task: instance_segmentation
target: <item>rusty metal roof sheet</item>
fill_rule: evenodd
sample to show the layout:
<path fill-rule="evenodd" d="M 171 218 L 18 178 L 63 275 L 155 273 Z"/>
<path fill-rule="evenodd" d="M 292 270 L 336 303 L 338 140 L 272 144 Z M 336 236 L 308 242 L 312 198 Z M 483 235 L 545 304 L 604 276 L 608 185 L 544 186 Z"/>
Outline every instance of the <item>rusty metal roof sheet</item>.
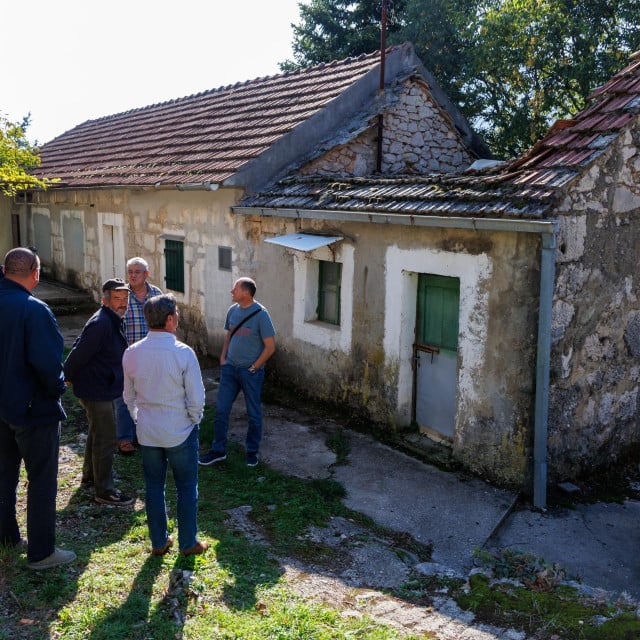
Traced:
<path fill-rule="evenodd" d="M 560 121 L 550 129 L 546 136 L 530 150 L 510 165 L 509 172 L 521 171 L 529 173 L 527 181 L 531 183 L 546 177 L 546 172 L 538 173 L 539 169 L 561 172 L 572 171 L 577 175 L 599 157 L 617 138 L 621 130 L 633 120 L 640 116 L 640 52 L 633 55 L 630 64 L 612 77 L 608 82 L 592 92 L 588 98 L 589 105 L 570 120 Z M 518 178 L 518 182 L 522 182 L 524 178 Z"/>
<path fill-rule="evenodd" d="M 543 218 L 550 208 L 554 194 L 553 190 L 538 187 L 534 190 L 484 176 L 472 175 L 438 175 L 424 176 L 397 176 L 392 178 L 372 177 L 290 177 L 258 194 L 246 198 L 241 202 L 240 208 L 273 209 L 321 210 L 369 213 L 376 212 L 417 215 L 484 217 Z"/>

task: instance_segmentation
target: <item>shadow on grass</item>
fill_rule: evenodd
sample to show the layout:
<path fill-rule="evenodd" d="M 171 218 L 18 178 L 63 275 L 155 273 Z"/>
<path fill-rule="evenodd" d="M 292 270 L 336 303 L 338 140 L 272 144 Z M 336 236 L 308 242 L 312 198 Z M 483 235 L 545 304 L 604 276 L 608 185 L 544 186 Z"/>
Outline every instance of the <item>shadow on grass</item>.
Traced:
<path fill-rule="evenodd" d="M 179 597 L 175 598 L 177 605 L 171 609 L 165 599 L 152 606 L 155 583 L 163 569 L 163 558 L 149 555 L 136 575 L 127 598 L 122 604 L 103 610 L 92 622 L 90 635 L 83 636 L 90 640 L 134 639 L 144 637 L 180 637 L 186 614 L 186 602 L 180 602 Z"/>
<path fill-rule="evenodd" d="M 260 468 L 248 469 L 244 463 L 244 455 L 230 446 L 228 460 L 223 464 L 200 469 L 199 488 L 199 527 L 202 532 L 218 541 L 215 547 L 216 560 L 225 577 L 220 598 L 229 608 L 244 611 L 254 608 L 258 601 L 257 590 L 277 584 L 282 572 L 278 563 L 270 553 L 269 547 L 265 544 L 247 539 L 243 532 L 230 529 L 226 523 L 227 510 L 245 506 L 255 509 L 268 486 Z"/>
<path fill-rule="evenodd" d="M 71 623 L 66 611 L 75 600 L 95 551 L 116 543 L 130 527 L 131 512 L 121 513 L 91 504 L 91 496 L 84 490 L 78 489 L 71 493 L 66 506 L 57 512 L 57 545 L 74 551 L 78 558 L 70 563 L 42 571 L 29 570 L 25 553 L 20 554 L 18 549 L 3 549 L 0 553 L 0 562 L 2 566 L 2 592 L 0 596 L 0 607 L 3 611 L 0 627 L 0 639 L 43 638 L 51 637 L 47 629 L 52 625 L 62 629 Z M 24 501 L 24 496 L 19 495 L 19 502 Z"/>
<path fill-rule="evenodd" d="M 72 563 L 43 571 L 35 571 L 28 569 L 26 555 L 17 548 L 0 547 L 0 639 L 5 640 L 17 640 L 49 637 L 48 628 L 60 610 L 73 600 L 78 588 L 78 580 L 86 565 L 79 559 Z"/>

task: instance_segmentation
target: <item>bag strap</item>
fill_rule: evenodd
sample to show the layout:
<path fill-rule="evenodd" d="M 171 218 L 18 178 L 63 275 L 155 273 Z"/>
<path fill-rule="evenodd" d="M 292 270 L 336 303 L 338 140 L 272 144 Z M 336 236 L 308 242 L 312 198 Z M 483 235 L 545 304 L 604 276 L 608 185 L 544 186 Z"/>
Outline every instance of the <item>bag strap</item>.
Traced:
<path fill-rule="evenodd" d="M 240 323 L 235 326 L 231 333 L 230 337 L 230 341 L 231 339 L 239 328 L 246 322 L 262 310 L 262 308 L 259 308 L 244 318 Z"/>

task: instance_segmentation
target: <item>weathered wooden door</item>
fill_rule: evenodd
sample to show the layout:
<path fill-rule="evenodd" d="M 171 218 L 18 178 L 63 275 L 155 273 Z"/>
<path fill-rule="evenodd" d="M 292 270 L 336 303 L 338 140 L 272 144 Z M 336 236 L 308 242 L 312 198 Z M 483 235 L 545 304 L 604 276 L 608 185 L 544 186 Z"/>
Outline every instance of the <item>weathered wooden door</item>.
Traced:
<path fill-rule="evenodd" d="M 123 228 L 124 220 L 122 214 L 110 213 L 98 213 L 98 241 L 100 246 L 101 268 L 101 273 L 103 280 L 115 277 L 126 278 L 126 273 L 124 239 L 124 233 Z"/>
<path fill-rule="evenodd" d="M 418 298 L 416 322 L 416 340 L 414 346 L 414 362 L 415 366 L 414 389 L 415 420 L 418 425 L 448 438 L 453 437 L 457 394 L 457 362 L 459 299 L 460 283 L 458 278 L 424 274 L 420 274 L 418 281 Z"/>
<path fill-rule="evenodd" d="M 115 237 L 114 226 L 106 224 L 104 224 L 102 228 L 102 240 L 103 276 L 106 279 L 112 278 L 121 275 L 116 272 L 117 267 L 116 262 L 115 250 L 117 241 Z"/>

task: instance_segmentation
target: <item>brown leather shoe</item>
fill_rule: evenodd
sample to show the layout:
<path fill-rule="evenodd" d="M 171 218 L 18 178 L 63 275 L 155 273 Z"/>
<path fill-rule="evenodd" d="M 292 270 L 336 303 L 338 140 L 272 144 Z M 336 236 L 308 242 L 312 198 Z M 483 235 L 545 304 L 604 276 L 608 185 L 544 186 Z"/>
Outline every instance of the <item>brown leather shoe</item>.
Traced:
<path fill-rule="evenodd" d="M 196 541 L 195 545 L 188 549 L 180 552 L 181 555 L 186 556 L 202 554 L 208 549 L 209 543 L 205 541 Z"/>
<path fill-rule="evenodd" d="M 123 441 L 118 441 L 118 450 L 120 454 L 126 456 L 135 454 L 136 448 L 134 444 L 130 441 Z"/>
<path fill-rule="evenodd" d="M 172 536 L 168 536 L 166 543 L 160 548 L 155 548 L 151 550 L 152 555 L 161 556 L 165 555 L 169 550 L 173 544 L 174 541 Z"/>

